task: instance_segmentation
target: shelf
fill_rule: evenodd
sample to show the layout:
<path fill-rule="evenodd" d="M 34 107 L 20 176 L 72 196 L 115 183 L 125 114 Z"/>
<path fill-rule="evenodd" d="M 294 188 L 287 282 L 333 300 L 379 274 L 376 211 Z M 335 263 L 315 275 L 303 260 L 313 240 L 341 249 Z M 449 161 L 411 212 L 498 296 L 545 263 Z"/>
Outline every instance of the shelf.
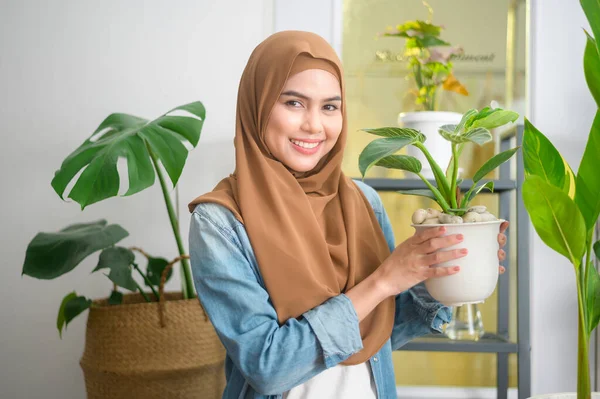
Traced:
<path fill-rule="evenodd" d="M 363 182 L 375 189 L 379 191 L 391 191 L 417 189 L 426 189 L 428 188 L 422 180 L 418 179 L 405 179 L 383 178 L 366 178 Z M 502 180 L 493 180 L 494 184 L 494 192 L 496 193 L 515 190 L 517 186 L 516 180 L 504 179 Z M 464 180 L 460 185 L 461 190 L 465 191 L 469 190 L 473 183 L 473 180 Z M 435 180 L 430 180 L 430 184 L 436 186 Z M 483 180 L 477 183 L 479 185 L 490 180 Z"/>
<path fill-rule="evenodd" d="M 451 340 L 443 335 L 430 335 L 416 339 L 404 345 L 398 350 L 407 351 L 424 351 L 447 352 L 467 352 L 490 353 L 518 353 L 518 348 L 517 344 L 509 341 L 504 338 L 494 334 L 486 333 L 479 341 L 455 340 Z"/>

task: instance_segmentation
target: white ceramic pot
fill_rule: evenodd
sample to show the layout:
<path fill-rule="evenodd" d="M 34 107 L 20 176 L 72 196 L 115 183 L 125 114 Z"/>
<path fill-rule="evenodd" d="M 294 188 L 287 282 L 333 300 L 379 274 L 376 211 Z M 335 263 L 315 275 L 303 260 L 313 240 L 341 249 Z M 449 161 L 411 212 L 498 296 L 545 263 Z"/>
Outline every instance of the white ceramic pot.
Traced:
<path fill-rule="evenodd" d="M 434 265 L 434 267 L 445 267 L 460 266 L 460 271 L 454 275 L 426 280 L 425 285 L 432 297 L 447 306 L 460 306 L 466 304 L 481 303 L 492 294 L 497 284 L 499 263 L 498 254 L 499 247 L 498 238 L 501 223 L 505 220 L 495 220 L 497 221 L 457 224 L 444 224 L 412 225 L 418 231 L 429 228 L 438 228 L 442 226 L 446 227 L 445 235 L 458 234 L 463 234 L 464 238 L 461 243 L 444 249 L 441 251 L 463 248 L 468 248 L 468 254 L 461 258 Z"/>
<path fill-rule="evenodd" d="M 530 399 L 577 399 L 577 394 L 575 393 L 557 393 L 553 394 L 546 394 L 534 396 L 529 398 Z M 600 399 L 600 393 L 592 393 L 592 399 Z"/>
<path fill-rule="evenodd" d="M 458 124 L 462 118 L 462 114 L 454 112 L 430 111 L 421 111 L 419 112 L 412 112 L 400 113 L 398 119 L 398 124 L 402 127 L 411 128 L 419 131 L 427 137 L 425 144 L 434 159 L 444 171 L 449 163 L 452 154 L 450 142 L 444 139 L 438 132 L 438 128 L 443 125 L 450 124 Z M 413 146 L 407 147 L 407 154 L 417 158 L 421 163 L 423 168 L 421 173 L 428 179 L 433 179 L 434 176 L 427 160 L 420 150 Z M 408 174 L 407 178 L 414 175 Z"/>

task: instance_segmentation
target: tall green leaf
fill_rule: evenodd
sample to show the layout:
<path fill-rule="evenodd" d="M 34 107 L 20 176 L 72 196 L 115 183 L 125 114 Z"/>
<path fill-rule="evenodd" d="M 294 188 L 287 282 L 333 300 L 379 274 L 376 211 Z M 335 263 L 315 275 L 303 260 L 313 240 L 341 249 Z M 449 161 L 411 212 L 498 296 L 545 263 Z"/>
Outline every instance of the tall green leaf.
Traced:
<path fill-rule="evenodd" d="M 580 0 L 581 5 L 588 21 L 592 30 L 593 34 L 596 39 L 600 38 L 600 0 Z"/>
<path fill-rule="evenodd" d="M 474 183 L 479 181 L 492 171 L 502 164 L 510 159 L 516 152 L 520 147 L 515 147 L 515 148 L 507 150 L 497 154 L 486 162 L 475 174 L 473 178 Z"/>
<path fill-rule="evenodd" d="M 591 333 L 597 326 L 600 320 L 600 276 L 597 269 L 594 266 L 593 262 L 590 262 L 588 266 L 589 270 L 589 277 L 587 281 L 587 296 L 586 300 L 587 304 L 586 308 L 588 313 L 586 319 L 588 322 L 588 333 Z"/>
<path fill-rule="evenodd" d="M 424 197 L 429 198 L 435 201 L 437 201 L 437 199 L 435 195 L 431 190 L 423 189 L 415 189 L 411 190 L 399 190 L 395 192 L 406 195 L 411 195 Z"/>
<path fill-rule="evenodd" d="M 53 279 L 70 271 L 89 255 L 99 250 L 112 246 L 129 235 L 120 225 L 107 225 L 106 219 L 94 222 L 71 225 L 56 233 L 38 233 L 28 245 L 22 273 L 40 279 Z"/>
<path fill-rule="evenodd" d="M 131 265 L 134 261 L 135 257 L 132 251 L 126 248 L 120 247 L 110 247 L 102 251 L 100 255 L 98 264 L 94 270 L 94 272 L 102 269 L 108 268 L 110 271 L 108 275 L 109 279 L 118 286 L 134 291 L 138 288 L 132 276 L 132 270 Z"/>
<path fill-rule="evenodd" d="M 62 339 L 62 330 L 77 316 L 87 309 L 92 305 L 92 301 L 82 296 L 77 296 L 76 292 L 73 292 L 66 295 L 62 301 L 59 310 L 57 318 L 57 328 L 59 332 L 59 335 Z"/>
<path fill-rule="evenodd" d="M 380 128 L 370 128 L 362 129 L 360 130 L 374 135 L 391 138 L 394 137 L 408 138 L 417 140 L 421 142 L 425 142 L 426 138 L 422 133 L 417 130 L 410 128 L 388 127 L 384 127 Z"/>
<path fill-rule="evenodd" d="M 379 139 L 373 141 L 364 148 L 359 157 L 359 168 L 362 175 L 364 177 L 368 170 L 383 158 L 394 154 L 406 146 L 421 140 L 424 140 L 424 136 L 421 134 L 417 135 L 398 136 Z"/>
<path fill-rule="evenodd" d="M 568 258 L 575 267 L 580 267 L 582 257 L 585 252 L 586 240 L 585 222 L 578 208 L 573 200 L 559 188 L 548 183 L 539 176 L 531 175 L 525 179 L 522 190 L 524 203 L 536 231 L 542 240 L 551 248 Z"/>
<path fill-rule="evenodd" d="M 523 140 L 523 156 L 525 176 L 538 176 L 548 183 L 560 189 L 567 194 L 569 189 L 565 190 L 565 179 L 567 178 L 565 170 L 565 163 L 562 157 L 558 151 L 546 136 L 541 133 L 526 117 Z"/>
<path fill-rule="evenodd" d="M 411 156 L 403 155 L 393 155 L 380 159 L 375 165 L 379 166 L 392 169 L 404 170 L 416 174 L 420 173 L 422 168 L 421 162 L 416 158 Z"/>
<path fill-rule="evenodd" d="M 584 72 L 587 84 L 592 95 L 595 100 L 597 105 L 600 106 L 600 58 L 596 42 L 586 31 L 587 39 L 584 55 Z"/>
<path fill-rule="evenodd" d="M 188 142 L 195 147 L 198 142 L 205 117 L 204 106 L 199 101 L 175 108 L 164 115 L 150 122 L 132 115 L 116 113 L 108 116 L 85 142 L 66 158 L 52 180 L 52 186 L 62 200 L 67 186 L 79 171 L 85 167 L 68 196 L 79 203 L 83 209 L 87 206 L 118 194 L 119 184 L 119 175 L 117 169 L 117 161 L 120 156 L 126 158 L 129 178 L 129 188 L 125 195 L 131 195 L 153 185 L 155 180 L 155 174 L 149 152 L 149 148 L 163 165 L 173 184 L 176 185 L 185 163 L 188 151 L 183 142 Z M 187 111 L 197 117 L 167 115 L 178 110 Z"/>
<path fill-rule="evenodd" d="M 600 214 L 600 179 L 599 175 L 600 165 L 600 111 L 597 112 L 593 122 L 586 147 L 577 174 L 575 201 L 581 212 L 585 221 L 587 231 L 591 231 L 597 221 Z"/>

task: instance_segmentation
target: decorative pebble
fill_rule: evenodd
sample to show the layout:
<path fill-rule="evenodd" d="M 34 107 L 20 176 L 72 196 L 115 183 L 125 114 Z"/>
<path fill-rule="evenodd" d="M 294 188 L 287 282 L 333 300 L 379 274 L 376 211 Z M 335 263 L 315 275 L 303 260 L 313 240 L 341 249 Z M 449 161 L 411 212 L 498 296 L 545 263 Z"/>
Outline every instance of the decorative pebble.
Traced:
<path fill-rule="evenodd" d="M 463 215 L 462 218 L 465 223 L 470 223 L 481 222 L 481 214 L 474 212 L 470 211 L 472 212 L 468 212 Z"/>
<path fill-rule="evenodd" d="M 432 208 L 428 208 L 427 211 L 427 219 L 432 218 L 439 218 L 439 217 L 441 213 L 439 210 Z"/>
<path fill-rule="evenodd" d="M 438 218 L 431 218 L 424 220 L 422 224 L 424 225 L 431 224 L 439 224 L 440 222 Z"/>
<path fill-rule="evenodd" d="M 478 206 L 473 206 L 469 208 L 468 208 L 467 212 L 475 212 L 481 214 L 486 213 L 487 209 L 486 206 L 480 205 L 476 205 Z"/>
<path fill-rule="evenodd" d="M 488 212 L 487 212 L 480 214 L 481 220 L 481 222 L 483 222 L 494 221 L 498 219 L 495 216 Z"/>
<path fill-rule="evenodd" d="M 425 220 L 427 218 L 428 212 L 424 209 L 418 209 L 413 213 L 412 218 L 413 225 L 414 224 L 422 224 Z"/>
<path fill-rule="evenodd" d="M 439 217 L 440 222 L 443 224 L 461 224 L 463 223 L 463 219 L 461 217 L 447 214 L 443 213 L 441 213 Z"/>

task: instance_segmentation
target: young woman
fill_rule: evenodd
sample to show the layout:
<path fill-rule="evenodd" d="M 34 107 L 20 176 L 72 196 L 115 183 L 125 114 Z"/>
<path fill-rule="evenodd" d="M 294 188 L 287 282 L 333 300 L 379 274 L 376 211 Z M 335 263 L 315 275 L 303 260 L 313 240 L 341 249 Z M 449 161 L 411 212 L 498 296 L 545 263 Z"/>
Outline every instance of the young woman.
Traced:
<path fill-rule="evenodd" d="M 342 173 L 341 166 L 347 131 L 342 66 L 332 47 L 317 34 L 288 30 L 270 36 L 254 50 L 242 75 L 238 94 L 235 145 L 236 172 L 220 182 L 214 190 L 189 203 L 192 220 L 190 232 L 191 262 L 198 296 L 227 352 L 225 368 L 227 384 L 222 398 L 397 398 L 391 352 L 417 336 L 441 330 L 441 326 L 450 320 L 451 310 L 432 299 L 421 282 L 429 278 L 458 273 L 458 267 L 429 268 L 433 264 L 466 256 L 465 250 L 455 250 L 434 254 L 436 250 L 462 242 L 459 235 L 443 236 L 443 229 L 433 228 L 415 235 L 396 247 L 389 219 L 376 192 L 362 182 L 352 180 Z"/>

